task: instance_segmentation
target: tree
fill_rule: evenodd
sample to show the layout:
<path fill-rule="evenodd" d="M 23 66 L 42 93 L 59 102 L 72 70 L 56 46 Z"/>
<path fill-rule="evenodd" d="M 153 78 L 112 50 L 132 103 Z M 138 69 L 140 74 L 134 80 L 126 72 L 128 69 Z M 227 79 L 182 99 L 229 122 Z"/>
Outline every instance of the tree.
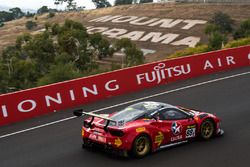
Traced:
<path fill-rule="evenodd" d="M 53 0 L 55 1 L 54 4 L 57 5 L 65 3 L 67 3 L 67 9 L 70 11 L 78 9 L 77 8 L 77 3 L 73 1 L 75 0 Z"/>
<path fill-rule="evenodd" d="M 137 48 L 135 44 L 131 42 L 131 40 L 127 38 L 123 38 L 121 39 L 116 41 L 115 46 L 115 50 L 116 52 L 120 51 L 125 53 L 126 57 L 126 62 L 125 62 L 127 67 L 129 67 L 137 65 L 144 63 L 144 59 L 143 52 Z"/>
<path fill-rule="evenodd" d="M 96 60 L 104 57 L 113 55 L 114 49 L 111 45 L 108 40 L 99 34 L 95 34 L 89 35 L 85 27 L 81 23 L 70 20 L 66 20 L 63 25 L 55 24 L 47 24 L 46 31 L 36 35 L 24 34 L 16 38 L 16 44 L 8 47 L 4 49 L 0 58 L 0 92 L 2 93 L 19 90 L 46 84 L 63 81 L 100 72 Z M 122 39 L 117 42 L 116 47 L 117 51 L 122 50 L 126 55 L 126 65 L 129 66 L 140 64 L 144 61 L 143 55 L 129 39 Z"/>
<path fill-rule="evenodd" d="M 214 24 L 208 24 L 205 28 L 205 34 L 209 36 L 210 36 L 215 32 L 220 32 L 220 30 L 219 26 L 218 26 Z"/>
<path fill-rule="evenodd" d="M 139 65 L 144 63 L 144 59 L 143 52 L 141 50 L 137 49 L 135 45 L 132 45 L 134 46 L 125 49 L 126 59 L 126 63 L 128 67 Z"/>
<path fill-rule="evenodd" d="M 26 14 L 23 12 L 22 11 L 20 8 L 16 7 L 17 8 L 12 8 L 8 10 L 13 14 L 14 19 L 18 19 L 24 16 Z"/>
<path fill-rule="evenodd" d="M 31 18 L 35 16 L 35 13 L 30 13 L 29 10 L 25 16 L 27 18 Z"/>
<path fill-rule="evenodd" d="M 99 33 L 95 33 L 95 34 L 90 35 L 89 40 L 90 38 L 90 43 L 96 51 L 97 53 L 97 57 L 100 59 L 104 58 L 108 56 L 112 56 L 114 51 L 110 46 L 110 45 L 109 41 L 105 38 Z"/>
<path fill-rule="evenodd" d="M 63 63 L 59 63 L 55 65 L 52 65 L 48 73 L 38 80 L 38 85 L 44 85 L 59 82 L 76 78 L 81 76 L 81 75 L 77 69 L 75 67 L 73 63 L 61 64 Z"/>
<path fill-rule="evenodd" d="M 245 38 L 250 36 L 250 19 L 249 19 L 247 20 L 246 20 L 242 22 L 241 23 L 239 28 L 235 31 L 234 35 L 234 39 Z"/>
<path fill-rule="evenodd" d="M 91 1 L 95 4 L 96 8 L 100 8 L 111 7 L 111 4 L 106 0 L 93 0 Z"/>
<path fill-rule="evenodd" d="M 0 28 L 4 26 L 4 23 L 0 21 Z"/>
<path fill-rule="evenodd" d="M 217 26 L 218 26 L 220 32 L 224 33 L 228 33 L 232 32 L 233 28 L 232 29 L 233 21 L 230 16 L 224 13 L 220 12 L 216 12 L 213 16 L 209 22 L 212 24 L 216 25 Z"/>
<path fill-rule="evenodd" d="M 42 7 L 38 9 L 37 14 L 42 14 L 50 12 L 49 11 L 49 10 L 48 6 L 42 6 Z"/>
<path fill-rule="evenodd" d="M 120 5 L 132 4 L 133 2 L 133 0 L 115 0 L 114 4 L 115 6 Z"/>
<path fill-rule="evenodd" d="M 0 11 L 0 22 L 5 22 L 10 21 L 14 19 L 14 17 L 13 13 L 11 13 L 4 11 Z"/>

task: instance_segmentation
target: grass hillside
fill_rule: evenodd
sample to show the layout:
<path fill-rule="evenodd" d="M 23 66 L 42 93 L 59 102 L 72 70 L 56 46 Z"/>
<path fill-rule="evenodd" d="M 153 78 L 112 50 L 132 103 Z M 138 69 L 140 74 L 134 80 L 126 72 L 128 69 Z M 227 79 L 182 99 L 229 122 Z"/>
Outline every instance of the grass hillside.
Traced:
<path fill-rule="evenodd" d="M 51 23 L 63 23 L 67 19 L 71 19 L 82 23 L 86 26 L 104 27 L 126 29 L 129 31 L 135 31 L 156 32 L 180 34 L 180 38 L 188 36 L 196 36 L 201 37 L 200 43 L 207 43 L 207 38 L 203 31 L 206 24 L 194 27 L 185 31 L 178 27 L 170 29 L 155 27 L 142 26 L 107 22 L 88 22 L 90 20 L 107 15 L 114 15 L 133 16 L 155 18 L 182 19 L 203 20 L 208 21 L 215 12 L 220 11 L 229 15 L 234 21 L 235 26 L 239 24 L 243 20 L 250 18 L 250 4 L 232 4 L 234 5 L 226 4 L 195 4 L 161 3 L 159 4 L 149 4 L 127 5 L 94 10 L 89 10 L 78 12 L 72 12 L 58 13 L 52 18 L 48 18 L 48 14 L 46 14 L 32 18 L 23 18 L 18 20 L 7 22 L 4 27 L 0 27 L 0 52 L 8 45 L 14 44 L 17 36 L 25 32 L 35 34 L 44 28 L 44 24 L 48 22 Z M 188 46 L 175 46 L 167 44 L 137 41 L 136 44 L 140 47 L 157 51 L 152 54 L 148 54 L 146 57 L 148 62 L 162 59 L 174 52 L 178 50 L 183 49 Z M 32 30 L 26 30 L 25 23 L 29 20 L 37 22 L 38 26 Z"/>

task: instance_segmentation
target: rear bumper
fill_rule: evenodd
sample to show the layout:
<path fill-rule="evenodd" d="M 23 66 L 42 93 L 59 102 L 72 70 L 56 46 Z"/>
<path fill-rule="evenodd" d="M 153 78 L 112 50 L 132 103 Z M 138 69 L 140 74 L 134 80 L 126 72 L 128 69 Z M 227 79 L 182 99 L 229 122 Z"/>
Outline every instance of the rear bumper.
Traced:
<path fill-rule="evenodd" d="M 220 128 L 217 130 L 217 135 L 220 136 L 222 136 L 224 134 L 224 130 Z"/>
<path fill-rule="evenodd" d="M 85 148 L 93 148 L 101 150 L 108 153 L 114 154 L 120 156 L 127 157 L 128 155 L 128 151 L 124 149 L 118 148 L 114 146 L 111 144 L 107 144 L 95 141 L 87 138 L 83 138 L 83 143 L 82 147 Z"/>

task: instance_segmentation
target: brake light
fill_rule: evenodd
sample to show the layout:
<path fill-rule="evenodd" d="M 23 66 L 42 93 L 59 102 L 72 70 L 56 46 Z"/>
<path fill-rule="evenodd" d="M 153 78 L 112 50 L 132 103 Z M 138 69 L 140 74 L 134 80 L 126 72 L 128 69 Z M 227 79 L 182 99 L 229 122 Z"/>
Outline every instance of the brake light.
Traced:
<path fill-rule="evenodd" d="M 125 133 L 121 130 L 109 129 L 109 133 L 113 136 L 121 137 L 124 136 Z"/>

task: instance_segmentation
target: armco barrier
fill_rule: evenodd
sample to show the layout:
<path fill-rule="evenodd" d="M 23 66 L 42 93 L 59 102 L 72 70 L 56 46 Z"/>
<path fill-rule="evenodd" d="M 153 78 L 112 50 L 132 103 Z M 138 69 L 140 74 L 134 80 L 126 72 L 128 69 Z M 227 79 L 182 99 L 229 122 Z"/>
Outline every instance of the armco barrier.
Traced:
<path fill-rule="evenodd" d="M 213 73 L 221 71 L 250 65 L 250 46 L 246 46 L 244 47 L 230 49 L 191 56 L 148 64 L 116 71 L 79 79 L 59 83 L 18 92 L 0 95 L 0 125 L 4 125 L 12 123 L 58 110 L 64 110 L 109 97 L 139 90 L 150 87 L 190 78 Z"/>

